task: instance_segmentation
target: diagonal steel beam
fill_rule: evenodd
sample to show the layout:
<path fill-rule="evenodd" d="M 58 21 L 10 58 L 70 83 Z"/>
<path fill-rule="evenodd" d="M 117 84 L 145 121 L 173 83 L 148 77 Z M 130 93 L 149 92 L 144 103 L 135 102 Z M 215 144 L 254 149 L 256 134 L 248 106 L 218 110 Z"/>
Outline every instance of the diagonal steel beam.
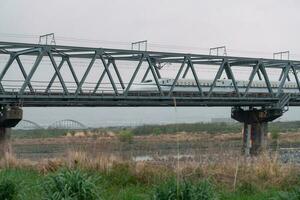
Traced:
<path fill-rule="evenodd" d="M 93 93 L 94 95 L 97 91 L 106 73 L 106 70 L 104 69 L 98 81 L 97 82 L 97 83 L 93 91 Z M 109 60 L 107 64 L 107 67 L 108 69 L 111 63 L 111 60 Z"/>
<path fill-rule="evenodd" d="M 260 70 L 263 76 L 267 86 L 268 90 L 271 95 L 274 95 L 271 84 L 269 78 L 265 69 L 265 67 L 263 63 L 262 62 L 259 66 L 259 70 Z"/>
<path fill-rule="evenodd" d="M 108 76 L 113 88 L 116 95 L 118 95 L 118 91 L 113 79 L 113 78 L 111 74 L 107 64 L 105 60 L 106 59 L 104 59 L 102 54 L 99 55 L 102 62 L 104 66 L 106 72 Z"/>
<path fill-rule="evenodd" d="M 153 64 L 148 54 L 146 58 L 146 59 L 148 63 L 150 69 L 154 78 L 155 82 L 159 92 L 163 97 L 164 95 L 160 85 L 158 78 L 156 74 L 156 72 L 154 68 Z"/>
<path fill-rule="evenodd" d="M 142 82 L 144 82 L 145 81 L 147 77 L 149 72 L 150 72 L 150 68 L 148 67 L 141 81 Z"/>
<path fill-rule="evenodd" d="M 79 84 L 75 93 L 75 95 L 78 95 L 80 91 L 81 93 L 82 91 L 82 85 L 84 84 L 85 80 L 91 69 L 94 64 L 95 61 L 98 54 L 98 52 L 95 52 L 95 53 L 84 74 L 80 82 L 79 83 Z"/>
<path fill-rule="evenodd" d="M 154 68 L 157 75 L 158 79 L 161 79 L 161 77 L 158 67 L 155 65 L 153 65 Z M 152 63 L 153 63 L 153 62 L 152 61 Z"/>
<path fill-rule="evenodd" d="M 24 78 L 25 81 L 27 77 L 27 76 L 26 72 L 22 63 L 19 57 L 20 56 L 16 56 L 16 60 L 23 76 Z M 34 90 L 30 82 L 28 85 L 28 86 L 30 90 L 30 92 L 34 93 Z"/>
<path fill-rule="evenodd" d="M 127 95 L 131 86 L 132 85 L 135 78 L 145 58 L 145 56 L 146 55 L 142 54 L 139 62 L 129 82 L 124 92 L 124 96 L 128 96 Z"/>
<path fill-rule="evenodd" d="M 9 59 L 1 72 L 0 77 L 0 89 L 3 94 L 5 91 L 5 90 L 1 82 L 2 82 L 2 80 L 9 68 L 12 64 L 14 61 L 15 57 L 16 56 L 11 54 L 9 58 Z"/>
<path fill-rule="evenodd" d="M 238 97 L 240 97 L 240 95 L 238 87 L 236 81 L 234 77 L 234 75 L 231 69 L 231 67 L 229 63 L 230 62 L 227 62 L 225 68 L 225 69 L 228 79 L 232 79 L 231 80 L 233 84 Z"/>
<path fill-rule="evenodd" d="M 19 92 L 19 95 L 23 95 L 26 88 L 30 82 L 31 79 L 39 65 L 44 55 L 44 51 L 42 50 L 41 50 L 35 61 L 35 62 L 29 73 L 22 86 Z"/>
<path fill-rule="evenodd" d="M 189 64 L 188 66 L 184 72 L 182 78 L 185 78 L 188 72 L 190 67 L 189 68 Z"/>
<path fill-rule="evenodd" d="M 115 59 L 112 59 L 112 64 L 118 78 L 122 88 L 123 90 L 125 88 L 124 83 L 118 69 L 115 62 Z"/>
<path fill-rule="evenodd" d="M 243 96 L 246 97 L 250 88 L 252 85 L 255 75 L 259 72 L 258 70 L 261 63 L 259 62 L 254 66 L 256 67 L 253 67 L 252 71 L 249 77 L 249 81 L 246 89 Z"/>
<path fill-rule="evenodd" d="M 208 97 L 210 97 L 212 93 L 217 81 L 221 76 L 225 66 L 225 64 L 228 62 L 224 59 L 220 67 L 219 68 L 217 73 L 212 84 L 208 93 Z"/>
<path fill-rule="evenodd" d="M 187 57 L 184 57 L 183 63 L 182 64 L 173 82 L 170 90 L 168 96 L 171 96 L 172 93 L 178 80 L 183 69 L 186 63 L 187 59 Z"/>
<path fill-rule="evenodd" d="M 282 92 L 283 94 L 283 90 L 282 90 L 287 78 L 288 74 L 290 70 L 291 66 L 290 64 L 286 64 L 284 68 L 284 73 L 279 86 L 277 92 L 277 96 L 279 96 Z"/>
<path fill-rule="evenodd" d="M 55 75 L 53 81 L 52 78 L 48 86 L 50 85 L 50 87 L 46 89 L 48 91 L 53 83 L 56 77 L 57 76 L 61 84 L 65 94 L 68 94 L 69 93 L 62 76 L 61 77 L 60 71 L 61 67 L 62 67 L 64 62 L 64 58 L 63 57 L 58 67 L 55 61 L 51 52 L 49 51 L 47 52 L 52 64 L 52 65 L 54 68 L 56 76 Z"/>
<path fill-rule="evenodd" d="M 1 72 L 0 77 L 0 83 L 2 80 L 9 68 L 12 64 L 14 61 L 14 59 L 17 57 L 14 55 L 10 55 L 10 57 L 6 64 Z"/>
<path fill-rule="evenodd" d="M 278 80 L 278 81 L 282 81 L 281 80 L 284 74 L 284 70 L 286 69 L 282 68 L 280 76 Z M 288 73 L 287 78 L 289 82 L 290 80 L 289 74 Z"/>
<path fill-rule="evenodd" d="M 75 82 L 77 87 L 79 87 L 79 82 L 74 69 L 72 65 L 68 56 L 66 57 L 65 58 L 65 59 L 71 72 L 73 78 Z M 81 94 L 82 93 L 82 89 L 80 89 Z"/>
<path fill-rule="evenodd" d="M 55 71 L 45 91 L 47 93 L 48 93 L 57 76 L 57 75 Z M 62 67 L 65 61 L 65 59 L 63 56 L 62 59 L 58 67 L 58 69 L 59 71 Z"/>
<path fill-rule="evenodd" d="M 259 80 L 262 80 L 262 77 L 260 71 L 258 69 L 257 73 Z"/>
<path fill-rule="evenodd" d="M 198 78 L 196 71 L 195 71 L 193 63 L 190 57 L 187 57 L 188 63 L 189 68 L 191 68 L 192 73 L 196 82 L 197 86 L 201 96 L 203 96 L 203 92 Z"/>
<path fill-rule="evenodd" d="M 292 70 L 295 77 L 295 79 L 300 93 L 300 84 L 296 69 L 295 68 L 292 64 L 291 66 Z"/>

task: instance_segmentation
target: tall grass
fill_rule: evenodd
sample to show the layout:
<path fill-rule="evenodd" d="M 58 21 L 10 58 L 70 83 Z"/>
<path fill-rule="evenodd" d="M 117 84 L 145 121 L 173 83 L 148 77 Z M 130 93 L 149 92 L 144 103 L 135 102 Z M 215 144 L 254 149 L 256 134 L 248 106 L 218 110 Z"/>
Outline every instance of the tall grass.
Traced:
<path fill-rule="evenodd" d="M 11 200 L 15 199 L 15 198 L 17 195 L 17 190 L 16 183 L 11 180 L 7 179 L 0 181 L 0 199 L 3 200 Z"/>
<path fill-rule="evenodd" d="M 44 199 L 47 200 L 60 200 L 64 199 L 89 200 L 93 200 L 100 199 L 100 195 L 98 193 L 99 189 L 95 186 L 97 181 L 93 176 L 89 176 L 85 173 L 78 170 L 63 170 L 53 175 L 49 175 L 43 183 Z"/>

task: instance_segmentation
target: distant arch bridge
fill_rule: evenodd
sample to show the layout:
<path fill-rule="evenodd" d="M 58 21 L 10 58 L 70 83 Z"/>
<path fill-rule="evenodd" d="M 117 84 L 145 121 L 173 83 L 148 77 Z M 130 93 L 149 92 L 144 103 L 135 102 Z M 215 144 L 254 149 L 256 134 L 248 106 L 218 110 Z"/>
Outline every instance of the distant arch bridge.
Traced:
<path fill-rule="evenodd" d="M 76 130 L 87 129 L 89 128 L 82 123 L 75 120 L 69 119 L 63 119 L 65 120 L 60 120 L 53 123 L 47 128 L 50 129 L 69 129 Z"/>
<path fill-rule="evenodd" d="M 82 123 L 78 121 L 70 119 L 66 119 L 60 120 L 54 122 L 48 126 L 42 126 L 35 122 L 30 120 L 23 119 L 14 129 L 23 130 L 31 130 L 50 129 L 62 129 L 77 130 L 88 129 L 88 127 Z"/>

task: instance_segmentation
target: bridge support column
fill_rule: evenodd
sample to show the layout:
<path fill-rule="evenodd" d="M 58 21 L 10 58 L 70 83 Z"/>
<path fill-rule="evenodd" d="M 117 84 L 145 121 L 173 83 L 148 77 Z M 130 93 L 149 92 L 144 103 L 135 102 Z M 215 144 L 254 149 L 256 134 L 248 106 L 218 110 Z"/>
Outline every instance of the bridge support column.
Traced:
<path fill-rule="evenodd" d="M 22 119 L 23 113 L 22 109 L 20 107 L 16 106 L 0 106 L 0 159 L 4 157 L 6 153 L 7 153 L 11 152 L 10 135 L 11 127 L 12 127 L 16 126 L 21 119 Z"/>
<path fill-rule="evenodd" d="M 272 121 L 281 116 L 282 116 L 283 112 L 281 109 L 265 109 L 267 108 L 257 109 L 251 108 L 247 110 L 237 107 L 239 108 L 233 108 L 231 113 L 231 117 L 236 120 L 240 122 L 244 123 L 243 132 L 243 143 L 242 150 L 244 154 L 249 155 L 256 155 L 266 149 L 267 145 L 268 122 Z"/>

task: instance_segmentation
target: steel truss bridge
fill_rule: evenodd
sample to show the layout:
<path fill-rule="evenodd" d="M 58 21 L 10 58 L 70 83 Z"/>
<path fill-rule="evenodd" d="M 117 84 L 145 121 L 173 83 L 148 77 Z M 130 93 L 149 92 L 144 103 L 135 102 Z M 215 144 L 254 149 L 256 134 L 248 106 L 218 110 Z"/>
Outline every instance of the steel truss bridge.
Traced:
<path fill-rule="evenodd" d="M 260 106 L 264 107 L 273 106 L 283 107 L 287 105 L 294 106 L 300 106 L 300 97 L 299 93 L 291 94 L 285 94 L 283 88 L 285 83 L 293 76 L 300 92 L 300 84 L 297 72 L 300 68 L 300 61 L 290 60 L 281 60 L 257 58 L 192 54 L 148 51 L 69 46 L 28 44 L 24 43 L 0 42 L 0 55 L 6 61 L 0 64 L 0 105 L 14 105 L 27 107 L 50 106 L 175 106 Z M 204 91 L 199 81 L 200 72 L 203 66 L 213 66 L 218 68 L 208 91 Z M 197 92 L 175 92 L 176 83 L 179 79 L 187 77 L 188 74 L 196 83 Z M 233 68 L 246 68 L 251 69 L 248 78 L 248 84 L 245 90 L 241 91 L 237 84 Z M 169 91 L 164 91 L 158 79 L 164 78 L 161 72 L 168 66 L 168 70 L 175 70 L 174 80 Z M 219 93 L 215 91 L 217 80 L 221 78 L 223 71 L 232 84 L 233 92 Z M 131 87 L 152 76 L 155 84 L 156 91 L 133 91 Z M 255 76 L 266 82 L 267 92 L 263 94 L 250 93 Z M 281 70 L 280 83 L 275 89 L 271 84 L 268 69 Z M 67 81 L 66 75 L 62 72 L 63 68 L 69 69 L 71 80 Z M 93 76 L 95 81 L 91 82 L 86 81 L 89 76 Z M 133 71 L 129 73 L 126 66 L 133 66 Z M 18 71 L 21 75 L 18 79 L 13 77 Z M 96 73 L 91 71 L 95 68 L 102 70 Z M 36 75 L 39 70 L 45 73 L 41 75 Z M 48 72 L 51 67 L 52 73 Z M 42 63 L 46 60 L 46 65 Z M 142 72 L 142 68 L 146 69 Z"/>

